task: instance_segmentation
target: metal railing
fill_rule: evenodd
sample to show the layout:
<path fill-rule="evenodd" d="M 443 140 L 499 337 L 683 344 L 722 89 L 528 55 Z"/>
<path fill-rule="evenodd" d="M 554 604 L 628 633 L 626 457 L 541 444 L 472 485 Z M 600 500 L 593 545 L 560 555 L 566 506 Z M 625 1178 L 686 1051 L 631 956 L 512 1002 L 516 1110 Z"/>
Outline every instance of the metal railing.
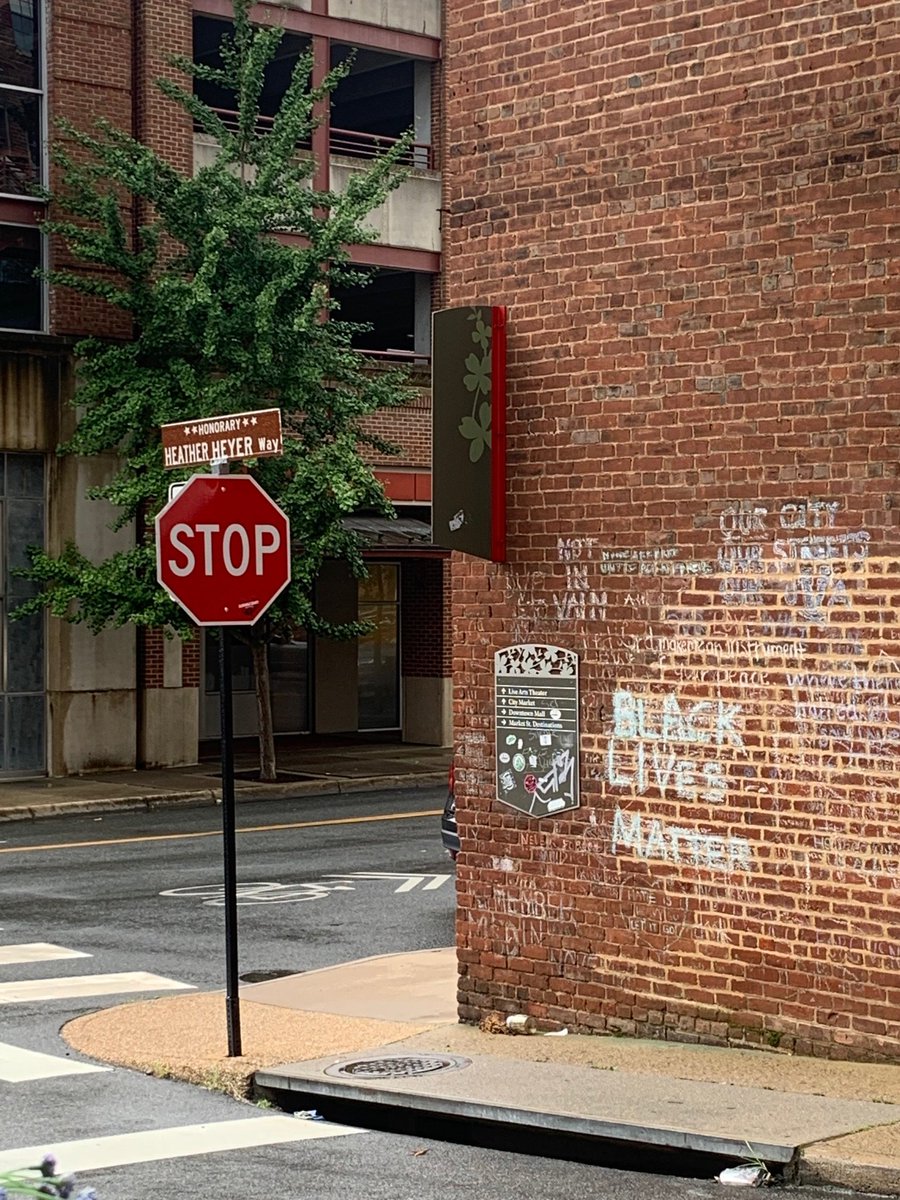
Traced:
<path fill-rule="evenodd" d="M 400 139 L 387 136 L 337 128 L 332 126 L 328 128 L 330 153 L 352 157 L 373 158 L 393 147 Z M 430 170 L 434 168 L 434 147 L 429 143 L 415 142 L 410 144 L 399 160 L 405 166 Z M 232 110 L 213 108 L 214 112 L 230 132 L 237 131 L 237 113 Z M 257 119 L 256 130 L 259 134 L 270 132 L 274 123 L 274 117 L 262 115 Z M 308 151 L 312 146 L 308 138 L 298 142 L 298 148 Z M 195 132 L 203 131 L 195 123 Z"/>
<path fill-rule="evenodd" d="M 365 348 L 359 348 L 357 352 L 364 357 L 371 358 L 383 363 L 400 362 L 405 364 L 424 368 L 430 365 L 431 361 L 430 353 L 410 351 L 395 349 L 380 350 Z"/>
<path fill-rule="evenodd" d="M 336 128 L 332 126 L 329 130 L 330 153 L 363 158 L 372 158 L 396 145 L 400 139 L 386 136 Z M 412 142 L 399 161 L 404 165 L 422 169 L 433 169 L 433 148 L 429 143 Z"/>

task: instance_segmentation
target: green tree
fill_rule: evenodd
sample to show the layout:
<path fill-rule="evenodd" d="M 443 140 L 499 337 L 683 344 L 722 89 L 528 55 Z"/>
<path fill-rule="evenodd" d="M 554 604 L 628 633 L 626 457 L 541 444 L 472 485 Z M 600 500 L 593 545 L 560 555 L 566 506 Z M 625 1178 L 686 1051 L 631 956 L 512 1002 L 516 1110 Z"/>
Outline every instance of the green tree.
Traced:
<path fill-rule="evenodd" d="M 320 87 L 311 86 L 312 56 L 300 57 L 274 121 L 259 122 L 265 72 L 282 36 L 279 29 L 254 27 L 249 19 L 250 0 L 234 0 L 234 26 L 221 41 L 221 68 L 175 59 L 187 85 L 161 79 L 158 86 L 219 146 L 214 161 L 191 177 L 178 171 L 155 151 L 104 120 L 89 132 L 66 125 L 55 155 L 61 179 L 45 229 L 64 240 L 77 266 L 47 272 L 50 282 L 102 300 L 130 315 L 131 340 L 85 339 L 78 344 L 77 426 L 60 453 L 88 456 L 115 451 L 119 466 L 112 480 L 88 494 L 117 506 L 116 528 L 135 523 L 135 546 L 95 564 L 71 543 L 58 558 L 35 550 L 30 573 L 40 592 L 18 610 L 21 615 L 46 607 L 53 615 L 98 631 L 130 622 L 193 634 L 186 617 L 156 583 L 153 519 L 166 500 L 168 484 L 192 473 L 165 471 L 160 444 L 160 425 L 279 405 L 286 432 L 284 455 L 250 462 L 249 470 L 289 515 L 295 547 L 292 584 L 247 635 L 252 648 L 260 721 L 261 778 L 275 777 L 267 647 L 302 626 L 315 635 L 352 639 L 366 629 L 360 624 L 332 625 L 314 610 L 314 582 L 326 558 L 344 559 L 357 577 L 365 574 L 357 537 L 342 526 L 342 518 L 361 509 L 394 515 L 364 455 L 367 447 L 390 453 L 394 449 L 364 429 L 366 415 L 407 402 L 409 391 L 404 372 L 371 370 L 350 341 L 363 327 L 341 320 L 332 288 L 364 285 L 368 276 L 352 266 L 347 247 L 375 240 L 364 220 L 402 180 L 406 138 L 352 176 L 341 194 L 313 188 L 314 160 L 304 149 L 332 90 L 349 71 L 348 63 L 331 72 Z M 210 82 L 234 94 L 236 116 L 227 122 L 194 94 L 191 78 Z M 277 235 L 285 230 L 301 236 L 288 246 Z"/>

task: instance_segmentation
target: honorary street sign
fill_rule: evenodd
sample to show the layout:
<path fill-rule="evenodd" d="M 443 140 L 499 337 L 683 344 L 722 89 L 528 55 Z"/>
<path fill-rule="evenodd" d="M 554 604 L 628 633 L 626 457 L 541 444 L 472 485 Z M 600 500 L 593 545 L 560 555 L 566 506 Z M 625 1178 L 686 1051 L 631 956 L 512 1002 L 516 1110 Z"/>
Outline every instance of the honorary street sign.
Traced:
<path fill-rule="evenodd" d="M 495 706 L 497 799 L 533 817 L 553 816 L 579 806 L 579 717 L 578 658 L 574 652 L 555 646 L 530 644 L 506 647 L 495 654 Z"/>
<path fill-rule="evenodd" d="M 280 407 L 162 425 L 161 432 L 165 468 L 180 468 L 218 461 L 235 460 L 280 455 L 283 449 Z"/>

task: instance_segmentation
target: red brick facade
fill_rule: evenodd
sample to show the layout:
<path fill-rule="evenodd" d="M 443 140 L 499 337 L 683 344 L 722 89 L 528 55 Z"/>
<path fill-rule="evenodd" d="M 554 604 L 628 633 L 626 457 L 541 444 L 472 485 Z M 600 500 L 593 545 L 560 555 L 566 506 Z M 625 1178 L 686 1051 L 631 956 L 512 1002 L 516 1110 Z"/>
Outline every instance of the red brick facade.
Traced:
<path fill-rule="evenodd" d="M 401 634 L 401 653 L 404 677 L 449 677 L 452 673 L 452 647 L 444 614 L 449 611 L 450 565 L 448 559 L 424 558 L 404 562 L 401 579 L 401 610 L 403 614 Z"/>
<path fill-rule="evenodd" d="M 897 86 L 900 32 L 896 4 L 877 0 L 603 2 L 491 1 L 446 6 L 447 160 L 446 301 L 509 305 L 509 564 L 456 563 L 454 599 L 462 1015 L 468 1019 L 495 1008 L 555 1017 L 573 1029 L 768 1046 L 825 1056 L 900 1058 L 898 723 L 900 717 L 898 469 L 900 442 Z M 561 819 L 523 817 L 494 798 L 492 655 L 500 646 L 536 642 L 565 646 L 580 655 L 581 805 Z"/>

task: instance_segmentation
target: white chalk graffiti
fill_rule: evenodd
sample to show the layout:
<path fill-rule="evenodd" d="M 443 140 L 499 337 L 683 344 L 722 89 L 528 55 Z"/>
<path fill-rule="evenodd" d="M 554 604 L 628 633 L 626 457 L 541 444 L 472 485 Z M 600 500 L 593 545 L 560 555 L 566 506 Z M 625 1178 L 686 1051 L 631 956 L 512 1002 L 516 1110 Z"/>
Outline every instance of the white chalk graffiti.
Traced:
<path fill-rule="evenodd" d="M 690 828 L 668 824 L 656 818 L 644 818 L 640 813 L 627 813 L 617 806 L 614 814 L 611 841 L 612 852 L 616 854 L 620 847 L 631 851 L 641 859 L 653 859 L 673 863 L 688 863 L 718 871 L 747 870 L 752 869 L 752 853 L 750 844 L 746 839 L 734 837 L 722 837 Z"/>

